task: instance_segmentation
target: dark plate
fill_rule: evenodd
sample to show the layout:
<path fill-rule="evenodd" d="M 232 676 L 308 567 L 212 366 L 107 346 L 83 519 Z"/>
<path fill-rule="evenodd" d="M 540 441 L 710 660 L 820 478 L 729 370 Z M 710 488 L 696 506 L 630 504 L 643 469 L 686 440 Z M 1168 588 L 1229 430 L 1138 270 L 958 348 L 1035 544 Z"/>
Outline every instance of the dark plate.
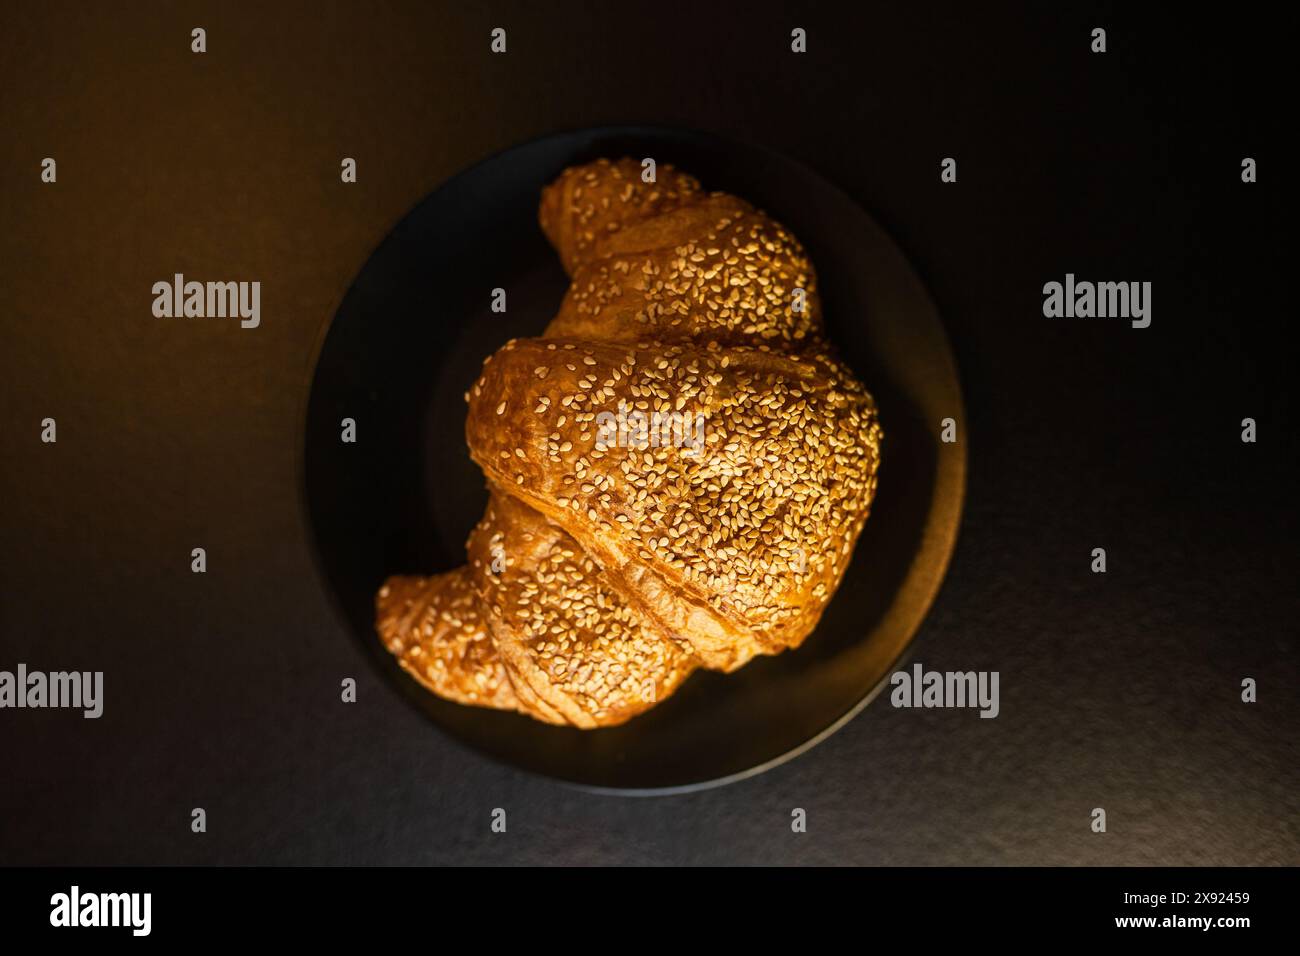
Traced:
<path fill-rule="evenodd" d="M 933 303 L 893 242 L 853 200 L 806 168 L 771 151 L 703 134 L 654 129 L 614 128 L 559 134 L 503 152 L 458 175 L 416 206 L 375 251 L 350 288 L 320 348 L 306 412 L 303 469 L 306 507 L 322 574 L 352 632 L 390 682 L 447 734 L 510 765 L 588 787 L 630 793 L 687 789 L 734 780 L 778 764 L 829 735 L 866 705 L 884 685 L 925 615 L 943 576 L 955 539 L 964 495 L 965 445 L 938 441 L 942 418 L 964 419 L 953 357 Z M 819 273 L 826 320 L 833 340 L 876 398 L 886 436 L 878 495 L 847 575 L 815 632 L 799 650 L 757 660 L 732 675 L 698 672 L 668 701 L 621 727 L 591 731 L 549 727 L 525 717 L 446 703 L 424 691 L 401 671 L 374 636 L 374 593 L 388 574 L 441 572 L 464 562 L 464 541 L 486 504 L 483 478 L 465 449 L 463 396 L 487 356 L 512 336 L 538 335 L 557 308 L 568 282 L 536 223 L 540 189 L 566 166 L 603 156 L 624 155 L 677 164 L 711 188 L 735 193 L 769 212 L 803 240 Z M 508 290 L 508 313 L 495 315 L 488 306 L 495 286 Z M 357 444 L 340 442 L 340 420 L 357 420 Z"/>

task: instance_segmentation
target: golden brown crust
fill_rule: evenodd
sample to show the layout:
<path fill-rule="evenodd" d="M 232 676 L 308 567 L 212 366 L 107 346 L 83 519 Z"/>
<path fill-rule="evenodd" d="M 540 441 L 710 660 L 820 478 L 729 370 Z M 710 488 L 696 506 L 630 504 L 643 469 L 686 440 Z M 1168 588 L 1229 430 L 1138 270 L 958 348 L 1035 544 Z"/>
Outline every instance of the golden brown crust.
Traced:
<path fill-rule="evenodd" d="M 830 357 L 820 353 L 785 355 L 750 348 L 712 349 L 680 345 L 624 348 L 559 340 L 519 340 L 504 347 L 488 363 L 471 393 L 467 432 L 471 453 L 490 480 L 564 528 L 598 561 L 624 593 L 668 630 L 689 640 L 707 667 L 731 671 L 758 653 L 773 653 L 798 644 L 814 626 L 842 574 L 874 493 L 880 431 L 871 399 Z M 635 412 L 678 416 L 642 435 L 631 417 Z M 679 435 L 695 444 L 679 447 Z"/>
<path fill-rule="evenodd" d="M 434 694 L 461 703 L 507 710 L 519 709 L 519 703 L 478 608 L 470 578 L 465 567 L 430 577 L 398 576 L 387 579 L 376 598 L 376 620 L 379 637 L 405 670 Z"/>
<path fill-rule="evenodd" d="M 584 263 L 603 254 L 611 237 L 628 227 L 667 213 L 700 194 L 700 185 L 694 178 L 667 165 L 657 168 L 655 182 L 644 181 L 642 164 L 630 158 L 614 161 L 602 159 L 586 165 L 568 168 L 544 190 L 539 209 L 539 223 L 559 256 L 567 273 L 571 275 Z"/>
<path fill-rule="evenodd" d="M 469 543 L 473 590 L 475 626 L 489 634 L 520 709 L 542 719 L 588 727 L 618 723 L 651 705 L 636 688 L 654 685 L 654 700 L 663 699 L 697 665 L 731 671 L 754 657 L 796 646 L 812 631 L 843 575 L 874 497 L 882 436 L 874 401 L 825 343 L 815 271 L 799 243 L 784 228 L 736 196 L 704 192 L 692 177 L 663 165 L 653 183 L 643 182 L 640 162 L 623 158 L 569 169 L 544 190 L 538 219 L 573 281 L 559 311 L 541 338 L 511 341 L 490 358 L 470 392 L 466 434 L 471 453 L 494 488 L 492 504 Z M 451 593 L 432 589 L 425 597 L 435 605 Z"/>
<path fill-rule="evenodd" d="M 619 724 L 670 696 L 697 665 L 690 651 L 658 631 L 606 584 L 598 567 L 570 536 L 518 500 L 493 493 L 484 517 L 471 536 L 468 548 L 469 565 L 485 618 L 489 620 L 495 643 L 517 689 L 525 685 L 574 726 L 586 728 Z"/>
<path fill-rule="evenodd" d="M 585 214 L 602 202 L 610 205 L 597 220 L 597 232 L 619 223 L 577 258 L 569 290 L 544 335 L 605 342 L 668 341 L 684 338 L 735 345 L 769 344 L 785 350 L 813 345 L 823 334 L 815 272 L 802 247 L 787 230 L 739 198 L 721 193 L 679 192 L 652 217 L 641 214 L 635 187 L 612 175 L 622 167 L 598 165 L 582 173 L 585 205 L 569 201 L 573 177 L 563 177 L 544 191 L 543 222 L 559 250 L 573 232 L 586 232 Z M 671 166 L 660 171 L 673 177 Z"/>

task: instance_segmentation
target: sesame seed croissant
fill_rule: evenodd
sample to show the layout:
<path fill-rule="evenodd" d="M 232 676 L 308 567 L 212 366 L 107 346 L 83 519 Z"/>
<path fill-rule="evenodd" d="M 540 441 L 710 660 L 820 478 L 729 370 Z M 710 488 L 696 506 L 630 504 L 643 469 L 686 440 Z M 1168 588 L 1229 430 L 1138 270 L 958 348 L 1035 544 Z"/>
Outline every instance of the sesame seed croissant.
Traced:
<path fill-rule="evenodd" d="M 468 566 L 431 579 L 392 578 L 380 592 L 377 611 L 379 633 L 412 673 L 409 647 L 438 672 L 420 679 L 438 695 L 584 728 L 619 724 L 669 695 L 696 666 L 730 672 L 758 655 L 796 647 L 810 634 L 843 576 L 875 493 L 882 433 L 872 398 L 825 341 L 813 267 L 793 235 L 734 195 L 704 192 L 691 176 L 660 166 L 656 182 L 644 182 L 640 163 L 627 159 L 570 168 L 543 191 L 539 220 L 572 281 L 558 313 L 540 338 L 510 341 L 488 360 L 468 395 L 467 442 L 492 491 L 488 512 L 470 537 Z"/>

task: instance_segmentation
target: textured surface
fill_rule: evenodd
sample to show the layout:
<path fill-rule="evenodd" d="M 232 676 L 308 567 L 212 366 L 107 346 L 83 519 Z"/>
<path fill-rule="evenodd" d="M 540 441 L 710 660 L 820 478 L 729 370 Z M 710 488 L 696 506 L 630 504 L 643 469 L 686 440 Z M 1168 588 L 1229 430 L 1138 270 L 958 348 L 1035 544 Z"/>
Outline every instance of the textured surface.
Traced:
<path fill-rule="evenodd" d="M 936 11 L 858 14 L 747 4 L 744 14 L 695 5 L 676 17 L 588 10 L 568 18 L 523 11 L 255 10 L 159 6 L 137 21 L 60 5 L 0 12 L 0 384 L 4 466 L 0 471 L 0 663 L 105 669 L 109 707 L 98 722 L 52 712 L 0 713 L 4 786 L 0 857 L 5 862 L 496 862 L 1299 863 L 1294 396 L 1287 384 L 1290 250 L 1273 236 L 1286 213 L 1266 50 L 1243 55 L 1223 20 L 1145 26 L 1103 7 L 1085 20 Z M 373 677 L 317 586 L 299 507 L 294 457 L 313 344 L 366 255 L 413 202 L 482 155 L 551 130 L 618 120 L 708 128 L 759 141 L 803 159 L 863 202 L 912 256 L 944 313 L 963 374 L 972 456 L 962 540 L 916 653 L 928 667 L 1000 670 L 1002 716 L 872 707 L 824 744 L 775 772 L 718 791 L 649 801 L 590 796 L 489 764 L 444 740 Z M 262 329 L 150 321 L 148 287 L 171 273 L 264 280 Z M 1044 320 L 1039 289 L 1065 273 L 1155 282 L 1153 327 Z M 499 19 L 510 28 L 510 54 L 490 60 L 486 36 Z M 1112 53 L 1089 56 L 1085 37 L 1097 20 L 1109 27 Z M 794 16 L 810 31 L 805 60 L 786 53 Z M 209 29 L 209 54 L 191 56 L 187 34 L 198 23 Z M 209 549 L 207 576 L 190 574 L 187 554 L 200 541 Z M 1242 187 L 1241 156 L 1261 156 L 1261 183 Z M 338 159 L 359 156 L 359 184 L 340 187 Z M 39 158 L 59 157 L 57 189 L 38 183 Z M 359 704 L 338 704 L 340 674 L 358 678 Z M 42 447 L 36 422 L 57 415 L 60 443 Z M 959 157 L 959 183 L 939 184 L 942 156 Z M 1260 421 L 1258 445 L 1236 440 L 1244 415 Z M 1109 573 L 1088 574 L 1088 552 L 1107 547 Z M 1238 702 L 1243 676 L 1259 680 L 1259 704 Z M 189 833 L 192 806 L 208 809 L 209 833 Z M 1110 832 L 1090 834 L 1088 812 L 1105 806 Z M 508 809 L 508 835 L 489 833 L 492 808 Z M 808 834 L 790 833 L 791 808 L 808 810 Z"/>
<path fill-rule="evenodd" d="M 797 241 L 771 218 L 733 195 L 701 192 L 695 180 L 665 163 L 659 176 L 643 178 L 639 161 L 626 157 L 570 167 L 541 191 L 540 223 L 573 280 L 559 313 L 540 338 L 511 339 L 484 360 L 482 373 L 466 393 L 466 441 L 493 490 L 495 506 L 475 535 L 474 581 L 489 633 L 513 685 L 533 689 L 550 707 L 523 711 L 588 729 L 622 723 L 668 696 L 697 664 L 732 672 L 759 654 L 795 648 L 810 634 L 844 575 L 876 488 L 882 432 L 873 400 L 846 364 L 835 359 L 823 337 L 813 267 Z M 378 626 L 381 633 L 397 629 L 386 583 L 380 590 Z M 464 593 L 427 589 L 428 615 L 437 618 L 443 597 L 464 602 Z M 428 688 L 459 703 L 471 698 L 454 682 L 425 682 Z M 469 667 L 464 679 L 489 685 L 490 677 Z M 394 654 L 406 654 L 404 643 L 384 637 Z M 495 572 L 515 579 L 500 588 Z"/>
<path fill-rule="evenodd" d="M 390 578 L 376 596 L 377 635 L 406 671 L 430 691 L 460 703 L 514 711 L 520 708 L 503 662 L 496 649 L 474 593 L 474 582 L 466 568 L 426 577 L 408 576 Z"/>
<path fill-rule="evenodd" d="M 623 601 L 603 577 L 598 567 L 573 539 L 529 507 L 496 492 L 467 549 L 471 571 L 492 625 L 492 637 L 501 655 L 513 668 L 512 680 L 526 684 L 569 723 L 586 728 L 618 724 L 671 695 L 697 665 L 690 648 L 651 627 Z M 492 571 L 492 561 L 500 558 L 500 572 Z"/>
<path fill-rule="evenodd" d="M 619 583 L 620 589 L 672 632 L 686 635 L 708 668 L 731 671 L 759 653 L 797 646 L 808 633 L 841 579 L 874 493 L 881 435 L 873 401 L 848 370 L 824 354 L 779 355 L 752 348 L 708 348 L 672 343 L 618 347 L 599 342 L 533 339 L 510 342 L 493 356 L 470 393 L 467 435 L 472 455 L 491 481 L 565 527 Z M 617 400 L 632 404 L 643 417 L 673 408 L 669 400 L 689 396 L 688 413 L 703 414 L 696 447 L 637 447 L 602 441 L 598 416 Z"/>

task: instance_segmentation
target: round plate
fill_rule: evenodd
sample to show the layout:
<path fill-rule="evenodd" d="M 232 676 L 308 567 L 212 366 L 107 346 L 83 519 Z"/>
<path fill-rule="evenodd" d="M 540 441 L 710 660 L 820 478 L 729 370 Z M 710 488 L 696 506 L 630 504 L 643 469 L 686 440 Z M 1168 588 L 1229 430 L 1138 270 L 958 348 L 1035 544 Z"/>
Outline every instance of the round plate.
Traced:
<path fill-rule="evenodd" d="M 938 589 L 955 541 L 964 492 L 965 444 L 939 442 L 942 418 L 964 419 L 953 357 L 935 307 L 897 247 L 859 206 L 810 170 L 773 152 L 709 135 L 659 129 L 609 128 L 554 135 L 495 155 L 452 179 L 413 209 L 374 252 L 347 293 L 320 347 L 305 415 L 303 461 L 305 505 L 323 578 L 353 633 L 389 680 L 444 731 L 485 754 L 524 769 L 591 788 L 629 793 L 672 792 L 731 781 L 776 765 L 829 735 L 871 701 L 901 659 Z M 817 269 L 829 335 L 877 401 L 885 434 L 878 493 L 848 572 L 817 628 L 800 649 L 753 662 L 730 676 L 698 671 L 671 699 L 620 727 L 588 731 L 547 726 L 524 716 L 446 703 L 420 688 L 382 647 L 373 629 L 373 596 L 388 574 L 442 572 L 464 563 L 464 542 L 486 505 L 484 481 L 465 448 L 465 394 L 485 358 L 510 338 L 538 335 L 558 308 L 568 280 L 537 225 L 540 190 L 568 165 L 626 155 L 675 164 L 712 189 L 736 193 L 787 225 L 805 245 Z M 489 310 L 494 287 L 508 290 L 508 312 Z M 356 419 L 356 443 L 340 441 L 343 418 Z"/>

